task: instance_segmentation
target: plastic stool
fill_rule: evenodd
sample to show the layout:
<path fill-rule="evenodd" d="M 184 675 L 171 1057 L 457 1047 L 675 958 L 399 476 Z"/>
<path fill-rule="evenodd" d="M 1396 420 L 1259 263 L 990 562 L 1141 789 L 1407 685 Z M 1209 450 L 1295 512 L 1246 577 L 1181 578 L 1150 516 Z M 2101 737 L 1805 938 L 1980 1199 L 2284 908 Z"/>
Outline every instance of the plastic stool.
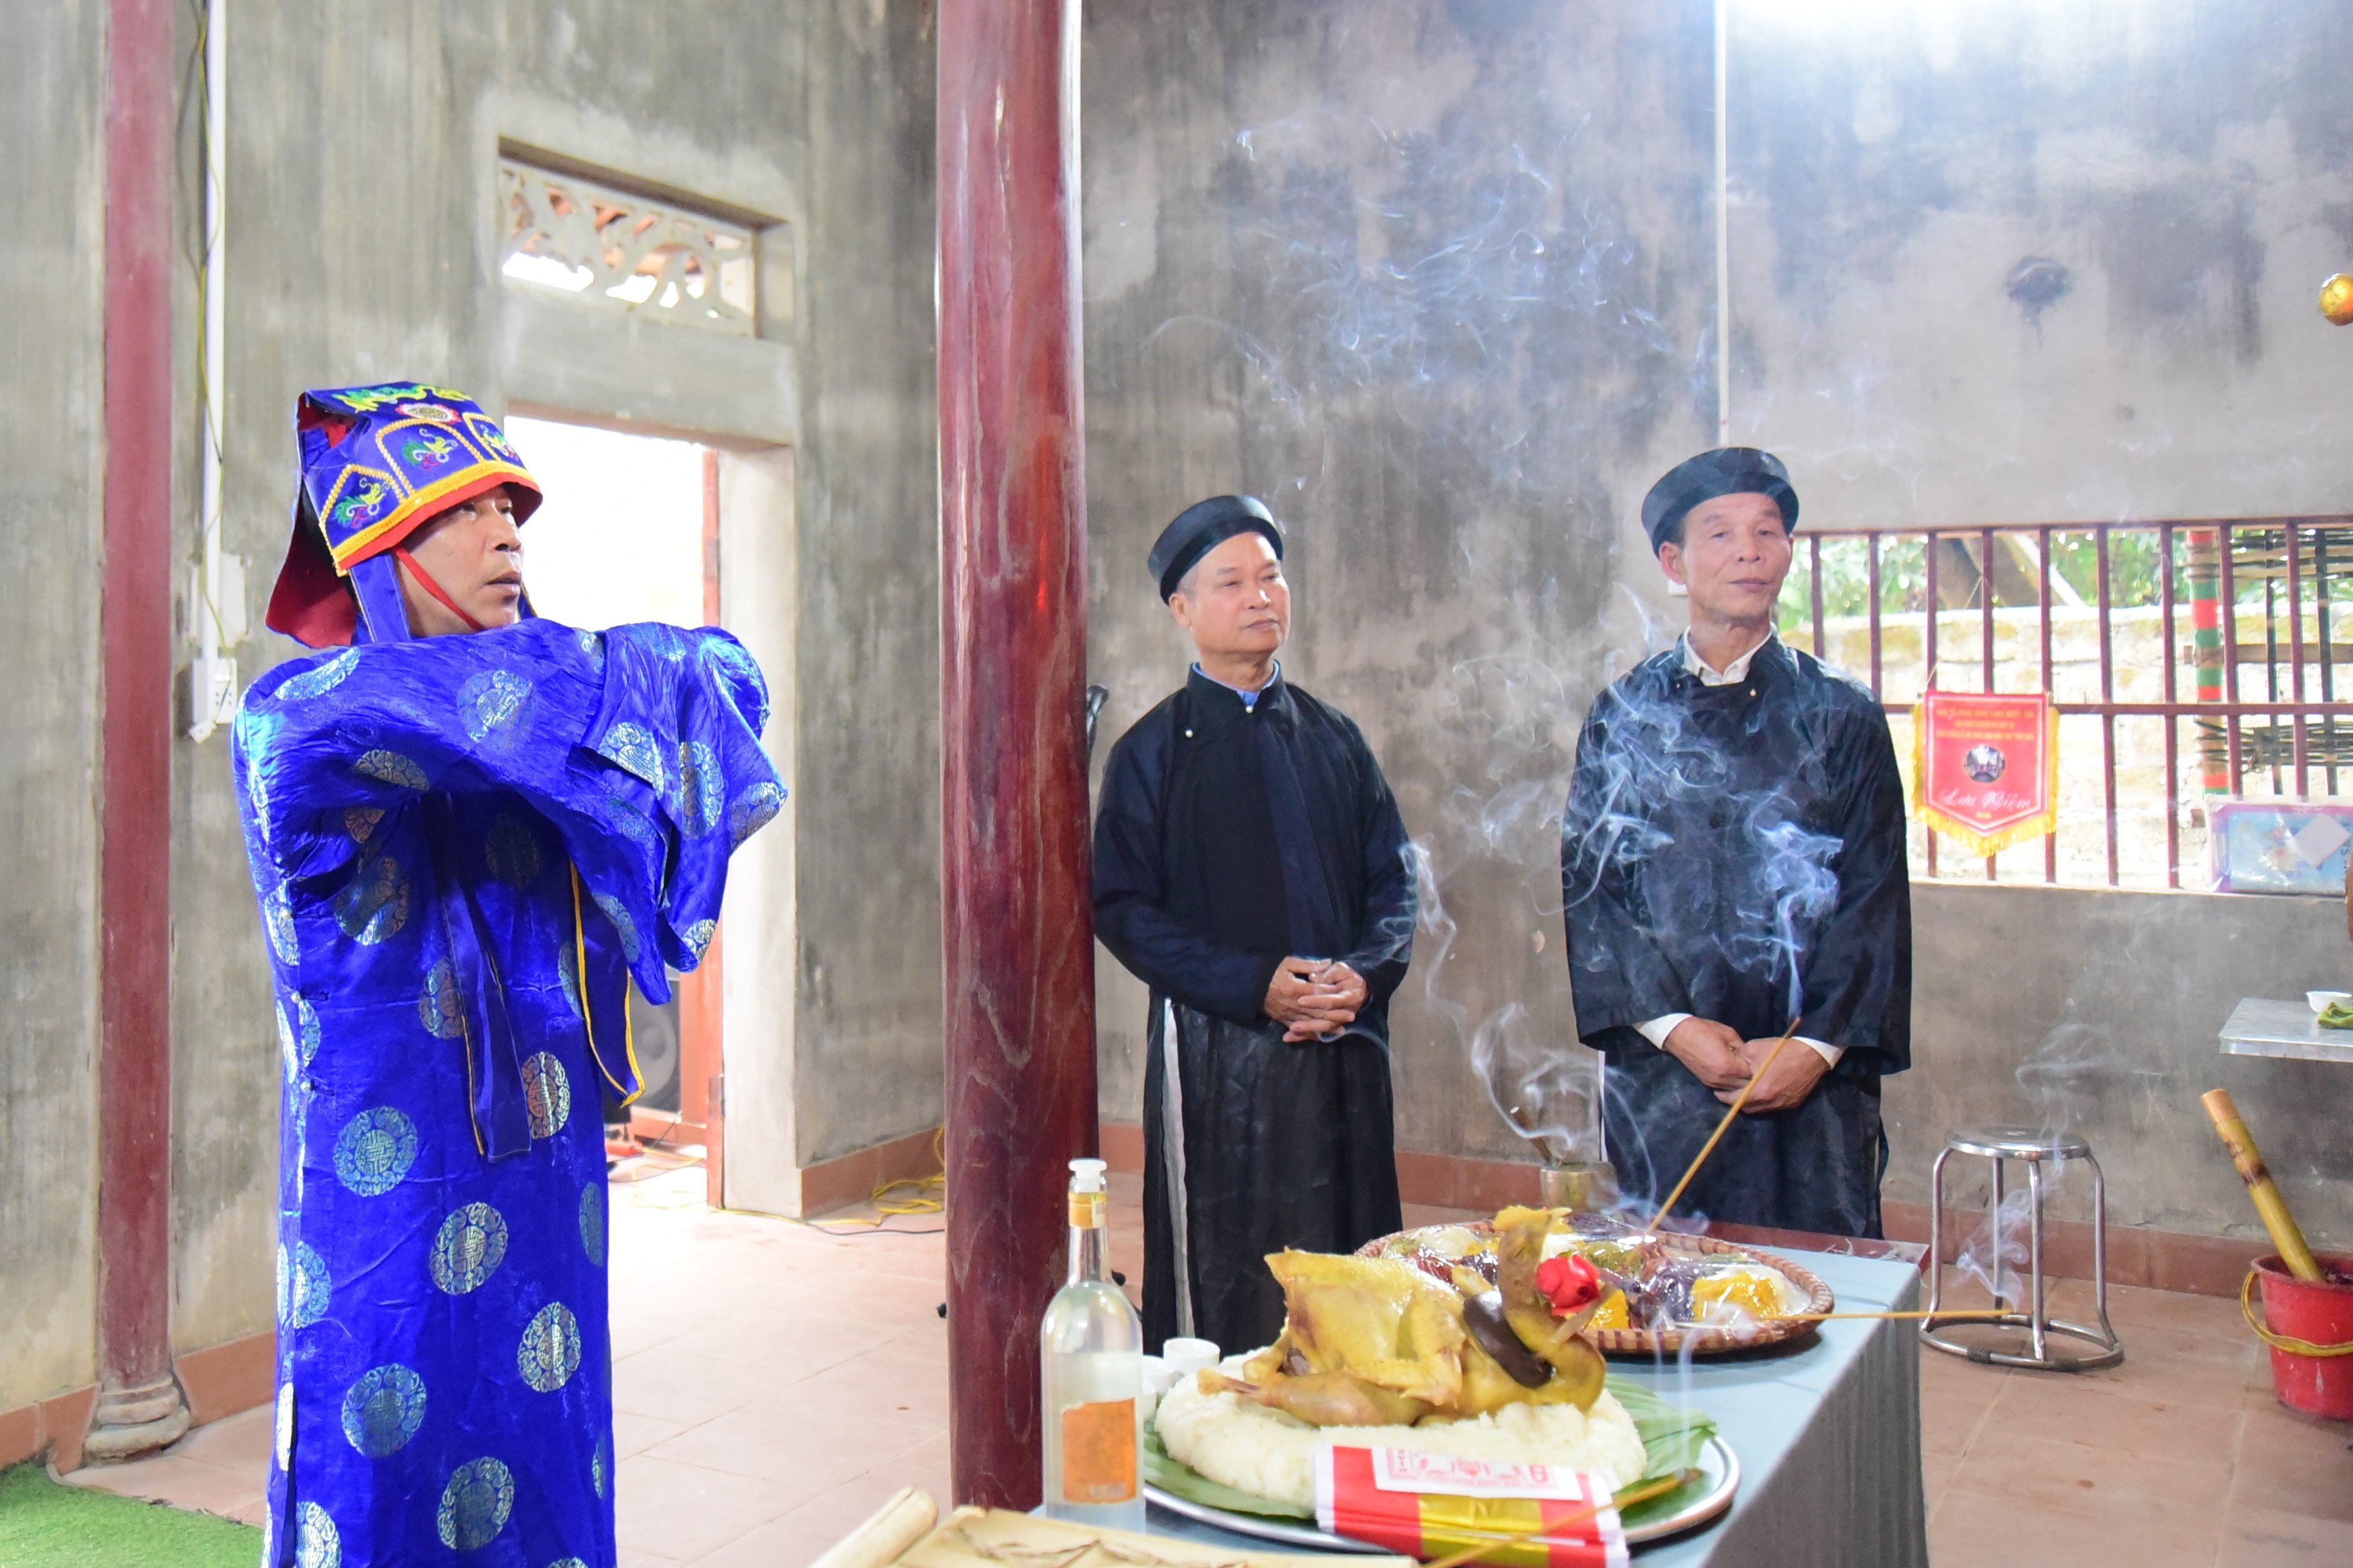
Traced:
<path fill-rule="evenodd" d="M 2086 1141 L 2072 1133 L 2054 1134 L 2020 1127 L 1978 1127 L 1953 1131 L 1933 1163 L 1930 1251 L 1931 1272 L 1927 1313 L 1919 1329 L 1921 1341 L 1935 1348 L 1980 1363 L 2040 1370 L 2083 1372 L 2116 1365 L 2124 1359 L 2123 1348 L 2109 1322 L 2106 1310 L 2105 1184 L 2101 1169 Z M 1958 1343 L 1940 1335 L 1938 1316 L 1944 1268 L 1941 1247 L 1944 1169 L 1948 1157 L 1957 1152 L 1983 1156 L 1993 1162 L 1989 1218 L 1993 1237 L 1991 1285 L 1999 1317 L 1956 1318 L 1948 1321 L 2029 1329 L 2032 1353 L 2023 1355 Z M 2043 1167 L 2046 1162 L 2063 1164 L 2077 1159 L 2089 1165 L 2094 1178 L 2093 1258 L 2098 1329 L 2052 1319 L 2047 1312 L 2043 1260 Z M 2028 1310 L 2020 1312 L 2015 1298 L 2004 1289 L 2001 1226 L 2006 1165 L 2011 1160 L 2025 1163 L 2030 1191 Z M 2097 1352 L 2084 1356 L 2052 1355 L 2047 1342 L 2055 1333 L 2099 1346 Z"/>

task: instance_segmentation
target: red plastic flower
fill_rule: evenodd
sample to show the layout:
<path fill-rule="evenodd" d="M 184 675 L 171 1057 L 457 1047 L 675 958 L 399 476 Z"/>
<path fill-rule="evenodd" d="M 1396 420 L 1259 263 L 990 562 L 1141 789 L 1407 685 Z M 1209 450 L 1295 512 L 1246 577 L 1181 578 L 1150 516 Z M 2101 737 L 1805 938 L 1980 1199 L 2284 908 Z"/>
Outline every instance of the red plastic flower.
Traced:
<path fill-rule="evenodd" d="M 1556 1316 L 1566 1317 L 1598 1300 L 1603 1292 L 1603 1284 L 1596 1267 L 1582 1255 L 1569 1253 L 1545 1259 L 1535 1273 L 1536 1288 L 1548 1299 Z"/>

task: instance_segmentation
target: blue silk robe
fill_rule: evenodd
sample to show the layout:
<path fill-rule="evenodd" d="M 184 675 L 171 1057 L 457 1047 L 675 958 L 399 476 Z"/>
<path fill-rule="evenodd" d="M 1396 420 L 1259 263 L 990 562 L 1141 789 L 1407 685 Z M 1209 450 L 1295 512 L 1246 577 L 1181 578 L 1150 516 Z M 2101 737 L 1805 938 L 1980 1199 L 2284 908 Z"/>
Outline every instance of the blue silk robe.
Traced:
<path fill-rule="evenodd" d="M 253 685 L 236 726 L 233 766 L 272 963 L 284 1066 L 278 1266 L 278 1391 L 265 1564 L 322 1568 L 447 1563 L 481 1568 L 608 1568 L 616 1560 L 601 1085 L 634 1094 L 625 986 L 666 999 L 669 968 L 691 969 L 712 938 L 731 851 L 777 813 L 785 794 L 759 743 L 767 694 L 753 659 L 724 633 L 643 625 L 596 634 L 529 619 L 493 632 L 342 648 L 279 665 Z"/>

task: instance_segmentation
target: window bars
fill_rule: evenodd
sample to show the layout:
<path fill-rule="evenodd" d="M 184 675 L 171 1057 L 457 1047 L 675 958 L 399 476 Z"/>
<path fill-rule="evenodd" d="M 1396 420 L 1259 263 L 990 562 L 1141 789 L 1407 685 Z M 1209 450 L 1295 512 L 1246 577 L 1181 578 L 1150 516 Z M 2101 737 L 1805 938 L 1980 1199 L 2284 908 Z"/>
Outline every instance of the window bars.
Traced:
<path fill-rule="evenodd" d="M 2338 684 L 2353 680 L 2353 515 L 2087 523 L 2026 523 L 1928 529 L 1806 529 L 1780 606 L 1783 636 L 1864 680 L 1886 707 L 1908 770 L 1911 708 L 1932 679 L 1942 689 L 2051 691 L 2062 727 L 2061 830 L 2043 837 L 2040 880 L 2182 884 L 2185 837 L 2201 852 L 2208 803 L 2233 796 L 2331 797 L 2353 776 L 2353 700 L 2339 700 Z M 2025 846 L 1982 863 L 1987 880 L 2024 871 Z M 1923 829 L 1926 874 L 1939 875 L 1936 837 Z"/>

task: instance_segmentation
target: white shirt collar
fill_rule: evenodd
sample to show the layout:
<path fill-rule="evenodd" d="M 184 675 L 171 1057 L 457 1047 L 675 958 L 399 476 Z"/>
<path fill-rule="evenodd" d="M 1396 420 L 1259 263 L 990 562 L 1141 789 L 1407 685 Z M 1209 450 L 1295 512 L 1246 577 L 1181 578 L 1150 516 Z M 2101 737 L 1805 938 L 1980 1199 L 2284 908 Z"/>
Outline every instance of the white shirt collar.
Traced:
<path fill-rule="evenodd" d="M 1269 679 L 1265 686 L 1256 689 L 1243 689 L 1208 675 L 1198 661 L 1191 668 L 1193 672 L 1236 693 L 1240 699 L 1246 711 L 1254 712 L 1256 703 L 1264 691 L 1281 678 L 1281 666 L 1278 658 L 1272 662 Z"/>
<path fill-rule="evenodd" d="M 1739 684 L 1746 681 L 1752 662 L 1759 652 L 1775 641 L 1775 634 L 1768 631 L 1767 637 L 1746 652 L 1730 661 L 1721 672 L 1710 668 L 1693 649 L 1687 634 L 1679 641 L 1680 660 L 1683 669 L 1699 679 L 1703 685 L 1712 687 Z"/>

